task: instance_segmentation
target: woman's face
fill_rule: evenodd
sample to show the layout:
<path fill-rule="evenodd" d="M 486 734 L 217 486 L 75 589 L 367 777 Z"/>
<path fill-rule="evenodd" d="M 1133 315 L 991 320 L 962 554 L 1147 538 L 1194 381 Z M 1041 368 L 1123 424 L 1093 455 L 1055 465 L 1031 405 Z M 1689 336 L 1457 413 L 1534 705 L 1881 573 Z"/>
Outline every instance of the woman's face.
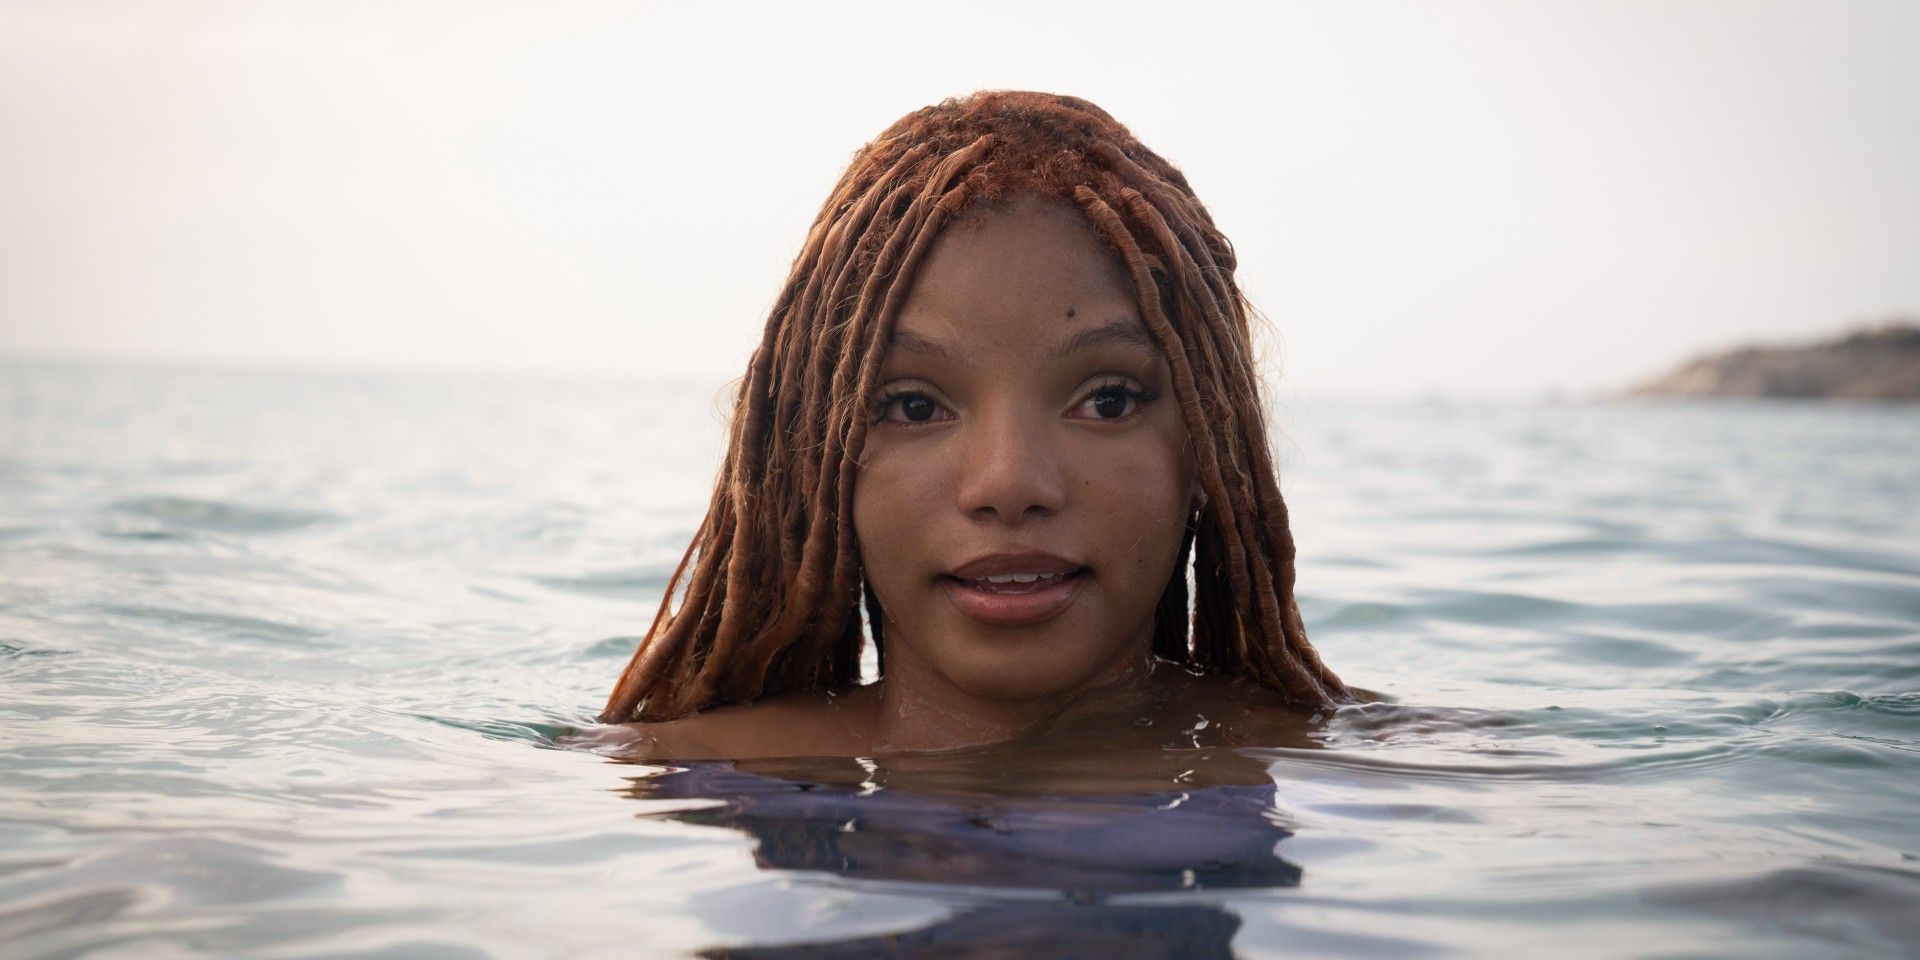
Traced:
<path fill-rule="evenodd" d="M 981 212 L 945 230 L 918 272 L 886 353 L 854 495 L 854 519 L 867 579 L 883 606 L 888 684 L 913 684 L 918 694 L 981 704 L 1064 700 L 1148 659 L 1155 606 L 1173 571 L 1192 494 L 1187 438 L 1165 360 L 1146 332 L 1130 285 L 1118 262 L 1079 212 L 1058 202 L 1026 198 Z"/>

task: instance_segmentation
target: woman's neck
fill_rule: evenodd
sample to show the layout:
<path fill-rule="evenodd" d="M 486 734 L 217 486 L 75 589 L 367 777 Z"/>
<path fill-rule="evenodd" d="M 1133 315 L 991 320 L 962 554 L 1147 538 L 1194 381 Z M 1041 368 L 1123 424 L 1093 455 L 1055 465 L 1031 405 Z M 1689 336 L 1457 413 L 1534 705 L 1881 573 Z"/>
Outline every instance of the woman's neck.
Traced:
<path fill-rule="evenodd" d="M 975 697 L 919 664 L 890 657 L 888 675 L 866 689 L 871 700 L 870 727 L 874 754 L 955 748 L 1008 741 L 1060 718 L 1088 710 L 1108 711 L 1146 703 L 1155 660 L 1144 650 L 1139 656 L 1126 658 L 1085 686 L 1042 697 L 1006 700 Z"/>

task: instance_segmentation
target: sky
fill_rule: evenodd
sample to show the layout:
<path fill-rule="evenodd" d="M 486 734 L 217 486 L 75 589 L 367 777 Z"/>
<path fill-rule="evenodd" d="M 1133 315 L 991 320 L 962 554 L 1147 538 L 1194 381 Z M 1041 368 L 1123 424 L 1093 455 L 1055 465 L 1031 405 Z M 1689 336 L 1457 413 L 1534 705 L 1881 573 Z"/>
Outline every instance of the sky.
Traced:
<path fill-rule="evenodd" d="M 910 109 L 980 88 L 1069 92 L 1098 102 L 1184 171 L 1240 253 L 1240 282 L 1270 323 L 1262 345 L 1269 372 L 1291 393 L 1317 395 L 1595 394 L 1656 373 L 1692 353 L 1744 342 L 1807 340 L 1920 307 L 1920 3 L 1904 2 L 1385 2 L 1156 4 L 699 4 L 286 0 L 277 3 L 0 0 L 0 357 L 711 379 L 739 375 L 814 213 L 854 150 Z"/>

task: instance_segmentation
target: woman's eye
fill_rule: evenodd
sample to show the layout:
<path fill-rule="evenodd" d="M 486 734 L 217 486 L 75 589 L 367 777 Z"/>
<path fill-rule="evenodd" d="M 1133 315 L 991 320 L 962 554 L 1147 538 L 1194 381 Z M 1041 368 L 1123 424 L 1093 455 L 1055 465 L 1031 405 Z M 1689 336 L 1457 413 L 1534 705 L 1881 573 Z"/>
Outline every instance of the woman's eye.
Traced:
<path fill-rule="evenodd" d="M 938 419 L 943 412 L 937 401 L 922 393 L 904 393 L 887 398 L 884 414 L 885 418 L 894 422 L 915 423 L 925 423 Z"/>
<path fill-rule="evenodd" d="M 1116 384 L 1102 387 L 1089 394 L 1080 405 L 1080 414 L 1095 419 L 1120 419 L 1130 416 L 1137 410 L 1141 397 L 1139 393 L 1123 385 Z"/>

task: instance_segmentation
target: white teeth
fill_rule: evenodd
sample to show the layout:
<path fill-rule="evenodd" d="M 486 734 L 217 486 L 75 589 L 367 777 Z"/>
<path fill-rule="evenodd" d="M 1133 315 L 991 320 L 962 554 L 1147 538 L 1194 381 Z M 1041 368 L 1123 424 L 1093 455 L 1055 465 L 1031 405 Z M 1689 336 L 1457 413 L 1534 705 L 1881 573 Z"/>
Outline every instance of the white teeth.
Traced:
<path fill-rule="evenodd" d="M 1005 574 L 1003 575 L 993 575 L 976 579 L 983 582 L 995 584 L 1006 584 L 1011 583 L 1026 584 L 1044 580 L 1049 581 L 1059 579 L 1061 575 L 1057 574 Z"/>

